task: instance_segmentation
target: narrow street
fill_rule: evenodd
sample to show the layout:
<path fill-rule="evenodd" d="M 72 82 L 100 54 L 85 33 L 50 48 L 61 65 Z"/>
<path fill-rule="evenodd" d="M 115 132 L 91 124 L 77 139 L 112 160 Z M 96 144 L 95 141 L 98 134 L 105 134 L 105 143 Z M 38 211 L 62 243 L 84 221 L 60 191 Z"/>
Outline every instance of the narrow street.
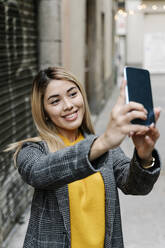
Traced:
<path fill-rule="evenodd" d="M 149 195 L 145 196 L 127 196 L 120 192 L 120 198 L 124 239 L 125 243 L 125 248 L 165 248 L 165 219 L 164 215 L 165 211 L 165 182 L 165 165 L 164 167 L 165 159 L 165 153 L 164 149 L 165 145 L 165 133 L 163 129 L 165 121 L 165 102 L 163 101 L 164 97 L 165 87 L 164 80 L 165 82 L 165 77 L 158 75 L 154 75 L 151 79 L 153 92 L 154 104 L 156 106 L 160 106 L 162 109 L 160 119 L 157 125 L 158 125 L 160 132 L 160 138 L 156 146 L 160 154 L 162 163 L 162 168 L 161 175 L 158 180 L 153 190 Z M 119 89 L 120 88 L 116 87 L 111 98 L 97 121 L 96 130 L 98 134 L 102 133 L 106 126 L 108 119 L 108 114 L 112 108 L 115 103 L 119 93 Z M 132 142 L 128 137 L 122 144 L 123 151 L 130 157 L 132 156 L 133 148 Z"/>

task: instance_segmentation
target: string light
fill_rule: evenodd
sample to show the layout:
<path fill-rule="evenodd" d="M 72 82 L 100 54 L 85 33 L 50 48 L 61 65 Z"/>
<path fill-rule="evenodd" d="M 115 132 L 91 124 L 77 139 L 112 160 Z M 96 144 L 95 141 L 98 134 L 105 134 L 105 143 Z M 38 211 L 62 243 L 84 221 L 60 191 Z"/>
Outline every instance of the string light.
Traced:
<path fill-rule="evenodd" d="M 117 22 L 118 19 L 118 17 L 117 13 L 114 17 L 114 18 Z"/>
<path fill-rule="evenodd" d="M 128 14 L 125 12 L 123 14 L 124 17 L 127 17 Z"/>
<path fill-rule="evenodd" d="M 158 8 L 158 6 L 157 5 L 153 5 L 152 8 L 153 10 L 157 10 Z"/>
<path fill-rule="evenodd" d="M 129 15 L 134 15 L 136 13 L 132 10 L 129 10 Z"/>
<path fill-rule="evenodd" d="M 142 4 L 141 4 L 137 6 L 138 10 L 140 10 L 144 9 L 144 5 Z"/>
<path fill-rule="evenodd" d="M 147 8 L 147 5 L 145 4 L 141 4 L 137 6 L 138 11 L 139 10 L 143 10 Z"/>
<path fill-rule="evenodd" d="M 142 11 L 143 7 L 142 5 L 138 5 L 137 7 L 140 11 L 141 9 Z"/>
<path fill-rule="evenodd" d="M 119 15 L 123 15 L 124 11 L 121 9 L 119 9 L 118 12 Z"/>
<path fill-rule="evenodd" d="M 128 15 L 132 16 L 139 12 L 140 10 L 140 12 L 146 10 L 144 9 L 149 9 L 149 6 L 145 4 L 141 4 L 137 6 L 137 10 L 131 10 L 131 9 L 126 12 L 125 10 L 121 9 L 118 10 L 115 16 L 115 20 L 116 20 L 120 17 L 119 16 L 125 17 L 125 19 Z M 152 5 L 151 8 L 152 10 L 156 11 L 157 9 L 165 11 L 165 5 L 161 6 L 159 6 L 155 4 L 156 5 Z"/>
<path fill-rule="evenodd" d="M 142 4 L 142 9 L 146 9 L 147 5 L 146 7 L 146 4 Z"/>
<path fill-rule="evenodd" d="M 122 16 L 127 17 L 127 12 L 121 9 L 119 9 L 116 15 L 118 16 Z"/>

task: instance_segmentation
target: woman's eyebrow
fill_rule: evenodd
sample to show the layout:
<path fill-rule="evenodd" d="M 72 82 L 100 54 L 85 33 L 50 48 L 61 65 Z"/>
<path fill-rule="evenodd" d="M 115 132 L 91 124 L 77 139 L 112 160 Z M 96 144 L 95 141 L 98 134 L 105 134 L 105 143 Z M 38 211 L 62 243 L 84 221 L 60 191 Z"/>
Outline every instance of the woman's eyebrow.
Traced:
<path fill-rule="evenodd" d="M 72 89 L 76 89 L 78 87 L 74 86 L 70 88 L 67 90 L 67 93 L 71 91 Z"/>
<path fill-rule="evenodd" d="M 49 101 L 52 97 L 53 98 L 61 96 L 58 94 L 53 94 L 55 95 L 50 95 L 48 98 Z M 67 90 L 67 93 L 71 91 L 73 91 L 71 90 L 78 88 L 75 86 L 72 87 Z"/>
<path fill-rule="evenodd" d="M 56 94 L 54 95 L 52 95 L 48 97 L 48 101 L 49 100 L 52 98 L 58 97 L 60 95 Z"/>

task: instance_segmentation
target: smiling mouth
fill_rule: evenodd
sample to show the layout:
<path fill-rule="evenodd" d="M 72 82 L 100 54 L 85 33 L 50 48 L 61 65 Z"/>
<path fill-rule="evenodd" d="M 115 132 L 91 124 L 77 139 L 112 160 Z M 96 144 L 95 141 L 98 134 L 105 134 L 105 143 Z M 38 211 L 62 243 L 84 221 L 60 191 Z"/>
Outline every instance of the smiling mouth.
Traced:
<path fill-rule="evenodd" d="M 78 115 L 78 110 L 74 112 L 66 115 L 62 117 L 66 120 L 71 121 L 72 121 L 76 119 L 77 119 Z"/>

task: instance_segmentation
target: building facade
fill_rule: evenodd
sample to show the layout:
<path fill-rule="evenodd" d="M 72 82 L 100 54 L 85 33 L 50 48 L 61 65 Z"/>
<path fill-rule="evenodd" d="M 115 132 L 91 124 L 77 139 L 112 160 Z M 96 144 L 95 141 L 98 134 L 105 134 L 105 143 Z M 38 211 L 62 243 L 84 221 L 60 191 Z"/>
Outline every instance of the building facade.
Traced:
<path fill-rule="evenodd" d="M 164 26 L 165 18 L 165 0 L 124 0 L 118 0 L 118 10 L 116 10 L 115 18 L 116 24 L 116 37 L 115 42 L 116 48 L 115 48 L 117 57 L 116 55 L 117 81 L 119 85 L 122 82 L 123 74 L 124 65 L 136 67 L 140 67 L 148 69 L 153 76 L 159 74 L 164 77 L 165 73 L 165 51 L 164 47 L 165 37 L 165 30 Z"/>
<path fill-rule="evenodd" d="M 165 1 L 163 0 L 154 1 L 148 0 L 134 0 L 136 1 L 126 0 L 126 10 L 128 14 L 127 21 L 127 38 L 126 49 L 127 53 L 126 56 L 126 60 L 128 65 L 132 65 L 144 67 L 150 70 L 151 73 L 158 73 L 165 74 L 165 70 L 164 66 L 165 60 L 165 51 L 164 47 L 165 37 L 165 30 L 164 26 L 165 18 Z"/>
<path fill-rule="evenodd" d="M 113 52 L 113 3 L 116 1 L 102 0 L 84 0 L 80 1 L 74 0 L 64 0 L 60 1 L 50 0 L 49 1 L 41 0 L 39 2 L 39 12 L 40 46 L 39 59 L 41 67 L 45 67 L 55 65 L 61 65 L 73 72 L 84 85 L 86 89 L 91 110 L 93 114 L 98 114 L 104 104 L 110 93 L 110 91 L 113 85 Z"/>

